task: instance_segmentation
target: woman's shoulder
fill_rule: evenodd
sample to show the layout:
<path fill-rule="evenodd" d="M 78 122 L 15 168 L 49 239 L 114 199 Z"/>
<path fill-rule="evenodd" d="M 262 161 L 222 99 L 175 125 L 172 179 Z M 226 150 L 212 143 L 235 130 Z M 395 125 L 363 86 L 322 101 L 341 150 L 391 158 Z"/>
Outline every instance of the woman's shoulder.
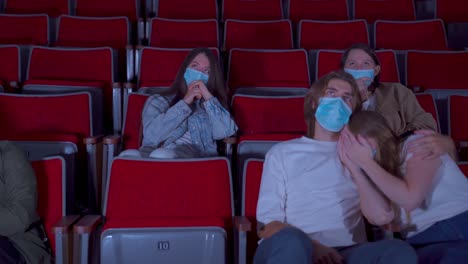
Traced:
<path fill-rule="evenodd" d="M 399 101 L 403 101 L 407 99 L 412 95 L 413 95 L 413 92 L 408 88 L 400 83 L 396 83 L 384 82 L 382 84 L 381 82 L 377 90 L 376 91 L 377 96 L 383 97 L 388 99 L 389 97 L 393 97 Z"/>
<path fill-rule="evenodd" d="M 411 90 L 409 88 L 398 82 L 381 82 L 378 88 L 382 90 L 388 90 L 404 92 L 411 92 Z"/>

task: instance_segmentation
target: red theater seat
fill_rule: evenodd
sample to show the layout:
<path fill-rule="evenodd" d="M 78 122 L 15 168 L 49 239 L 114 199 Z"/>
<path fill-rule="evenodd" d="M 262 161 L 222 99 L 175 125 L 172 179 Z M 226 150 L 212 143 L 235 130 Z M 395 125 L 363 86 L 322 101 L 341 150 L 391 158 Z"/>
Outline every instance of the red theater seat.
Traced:
<path fill-rule="evenodd" d="M 80 255 L 80 263 L 85 263 L 92 254 L 98 254 L 103 263 L 113 263 L 117 261 L 134 261 L 141 263 L 156 261 L 166 263 L 185 263 L 189 262 L 206 263 L 224 263 L 232 257 L 228 242 L 232 237 L 233 201 L 229 161 L 225 158 L 183 159 L 171 160 L 143 159 L 141 160 L 118 158 L 113 161 L 112 168 L 108 181 L 103 212 L 104 220 L 99 216 L 87 216 L 74 227 L 75 232 L 80 238 L 80 251 L 85 253 Z M 90 243 L 100 243 L 100 252 L 88 250 Z M 167 250 L 165 254 L 159 254 L 150 241 L 158 241 L 156 247 Z M 96 242 L 89 238 L 88 234 L 98 234 Z M 102 228 L 94 228 L 103 220 Z"/>
<path fill-rule="evenodd" d="M 293 49 L 293 38 L 291 22 L 287 20 L 251 21 L 229 19 L 225 21 L 224 38 L 224 48 L 228 51 L 233 48 L 264 49 Z"/>

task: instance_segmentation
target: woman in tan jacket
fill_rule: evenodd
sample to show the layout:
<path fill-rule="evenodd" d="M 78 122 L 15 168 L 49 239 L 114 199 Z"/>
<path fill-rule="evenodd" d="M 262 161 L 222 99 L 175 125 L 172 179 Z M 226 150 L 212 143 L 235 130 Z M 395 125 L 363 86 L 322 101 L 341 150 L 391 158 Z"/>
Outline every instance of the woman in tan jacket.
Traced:
<path fill-rule="evenodd" d="M 437 125 L 431 114 L 424 111 L 411 90 L 399 83 L 386 83 L 380 82 L 381 67 L 377 56 L 374 51 L 364 44 L 358 43 L 353 45 L 344 52 L 341 61 L 341 68 L 355 77 L 363 103 L 363 110 L 376 111 L 384 117 L 396 135 L 403 135 L 411 133 L 426 135 L 411 143 L 408 150 L 415 155 L 420 155 L 426 159 L 430 159 L 438 157 L 443 154 L 447 153 L 456 159 L 456 149 L 454 144 L 450 137 L 436 133 L 437 129 Z"/>
<path fill-rule="evenodd" d="M 10 142 L 6 141 L 0 141 L 0 263 L 4 264 L 15 263 L 51 263 L 51 258 L 45 245 L 40 237 L 38 228 L 31 228 L 32 224 L 38 222 L 39 218 L 36 212 L 37 202 L 37 194 L 36 177 L 30 163 L 24 153 Z"/>

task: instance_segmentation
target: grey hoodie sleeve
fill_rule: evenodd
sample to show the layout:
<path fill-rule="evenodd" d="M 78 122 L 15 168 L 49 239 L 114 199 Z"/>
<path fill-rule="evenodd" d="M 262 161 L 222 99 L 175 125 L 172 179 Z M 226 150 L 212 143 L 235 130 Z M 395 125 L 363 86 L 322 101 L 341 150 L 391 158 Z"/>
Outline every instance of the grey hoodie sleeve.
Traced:
<path fill-rule="evenodd" d="M 16 233 L 23 232 L 29 227 L 31 223 L 37 220 L 36 208 L 37 202 L 36 176 L 25 154 L 17 147 L 10 143 L 6 143 L 0 155 L 0 173 L 3 174 L 0 184 L 5 184 L 6 193 L 0 195 L 0 197 L 4 197 L 0 201 L 0 235 L 5 236 L 10 236 Z"/>

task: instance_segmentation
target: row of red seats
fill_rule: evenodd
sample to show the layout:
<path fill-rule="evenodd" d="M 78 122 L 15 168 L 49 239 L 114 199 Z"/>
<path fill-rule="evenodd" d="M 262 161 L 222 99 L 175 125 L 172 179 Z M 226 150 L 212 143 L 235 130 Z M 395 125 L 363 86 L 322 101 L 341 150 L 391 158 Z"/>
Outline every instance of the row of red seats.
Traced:
<path fill-rule="evenodd" d="M 112 83 L 118 80 L 115 73 L 116 64 L 112 56 L 112 52 L 109 48 L 75 49 L 40 47 L 36 46 L 31 48 L 29 55 L 25 58 L 28 63 L 22 64 L 21 46 L 12 45 L 0 47 L 0 57 L 4 63 L 0 67 L 0 75 L 1 85 L 6 86 L 17 83 L 21 83 L 24 89 L 33 84 L 37 85 L 46 84 L 45 80 L 53 80 L 54 86 L 65 85 L 70 81 L 78 81 L 81 85 L 92 86 L 105 87 L 105 95 L 112 97 Z M 343 50 L 315 50 L 308 53 L 303 49 L 279 50 L 263 50 L 233 49 L 229 54 L 226 74 L 228 87 L 233 91 L 241 87 L 282 87 L 309 88 L 312 82 L 332 70 L 338 69 Z M 468 51 L 407 51 L 400 53 L 390 50 L 378 50 L 377 53 L 381 62 L 382 72 L 381 81 L 388 82 L 401 82 L 411 88 L 417 88 L 421 91 L 429 89 L 468 89 L 468 85 L 462 71 L 468 67 Z M 136 65 L 137 88 L 167 87 L 172 83 L 181 63 L 190 49 L 170 49 L 145 47 L 136 51 L 135 57 Z M 220 51 L 213 49 L 218 56 Z"/>
<path fill-rule="evenodd" d="M 239 191 L 241 212 L 234 214 L 234 196 L 229 161 L 224 158 L 218 158 L 187 160 L 140 160 L 119 158 L 114 160 L 104 196 L 105 201 L 102 213 L 93 215 L 79 216 L 71 210 L 67 200 L 69 189 L 65 160 L 60 157 L 50 157 L 32 162 L 38 181 L 38 212 L 42 219 L 57 263 L 86 263 L 97 261 L 103 263 L 127 262 L 152 263 L 156 261 L 166 263 L 251 263 L 257 244 L 258 238 L 256 234 L 256 208 L 263 166 L 263 159 L 248 159 L 245 163 L 245 169 L 242 173 L 242 187 Z M 468 177 L 468 163 L 459 163 L 459 166 Z M 74 235 L 78 239 L 71 239 Z"/>
<path fill-rule="evenodd" d="M 63 15 L 73 14 L 79 16 L 103 17 L 116 16 L 122 16 L 127 17 L 130 21 L 135 22 L 140 18 L 144 16 L 144 3 L 147 1 L 133 0 L 101 0 L 97 1 L 91 0 L 44 0 L 40 1 L 30 0 L 5 0 L 0 3 L 0 8 L 2 13 L 13 14 L 46 14 L 52 17 L 56 17 Z"/>
<path fill-rule="evenodd" d="M 290 0 L 286 1 L 280 0 L 254 1 L 230 0 L 199 0 L 195 1 L 185 0 L 101 0 L 97 1 L 91 0 L 49 0 L 45 1 L 23 0 L 6 0 L 3 8 L 6 13 L 17 14 L 35 14 L 44 13 L 54 17 L 66 14 L 71 14 L 81 16 L 126 16 L 132 21 L 142 18 L 154 16 L 163 18 L 182 19 L 220 19 L 265 20 L 272 20 L 288 18 L 295 23 L 303 19 L 322 20 L 332 20 L 365 19 L 369 24 L 378 19 L 393 20 L 416 20 L 417 6 L 414 0 L 385 0 L 381 1 L 361 0 L 321 0 L 317 1 L 297 0 Z M 441 18 L 449 22 L 468 22 L 466 15 L 468 8 L 468 4 L 462 1 L 454 0 L 431 0 L 432 10 L 421 9 L 418 13 L 426 12 L 425 17 L 433 15 L 433 18 Z"/>
<path fill-rule="evenodd" d="M 148 40 L 149 46 L 167 48 L 222 47 L 223 51 L 235 48 L 268 49 L 289 49 L 293 48 L 318 49 L 345 49 L 355 42 L 365 43 L 378 49 L 386 48 L 400 50 L 410 49 L 429 50 L 449 50 L 444 23 L 442 20 L 406 21 L 402 22 L 377 20 L 373 26 L 373 34 L 369 34 L 367 23 L 363 20 L 331 21 L 321 21 L 301 20 L 295 33 L 290 20 L 258 21 L 226 20 L 223 30 L 224 34 L 221 40 L 219 27 L 217 20 L 197 20 L 191 21 L 154 18 L 146 26 L 146 33 L 141 28 L 138 43 Z M 132 44 L 132 32 L 128 19 L 123 17 L 103 18 L 96 18 L 69 16 L 60 16 L 57 21 L 57 26 L 51 31 L 49 18 L 45 15 L 0 15 L 0 44 L 17 44 L 30 45 L 88 47 L 108 46 L 117 49 L 124 49 L 128 45 Z"/>
<path fill-rule="evenodd" d="M 22 48 L 18 46 L 5 46 L 0 49 L 0 57 L 4 62 L 0 68 L 0 86 L 6 89 L 20 85 L 22 93 L 47 93 L 88 91 L 94 94 L 93 101 L 94 135 L 102 134 L 102 125 L 109 131 L 120 132 L 122 117 L 122 109 L 126 106 L 127 94 L 133 91 L 133 85 L 126 85 L 126 89 L 118 82 L 116 70 L 118 67 L 110 48 L 76 49 L 33 47 L 26 58 L 20 59 L 26 52 L 19 52 Z M 248 90 L 257 94 L 267 92 L 259 88 L 276 88 L 266 93 L 296 94 L 308 89 L 312 82 L 332 70 L 338 69 L 342 51 L 319 50 L 308 53 L 302 49 L 280 50 L 256 50 L 234 49 L 228 55 L 227 83 L 232 95 L 238 90 Z M 410 51 L 400 54 L 401 59 L 398 61 L 393 50 L 379 50 L 377 53 L 381 61 L 382 67 L 381 82 L 401 82 L 419 92 L 432 89 L 457 90 L 467 89 L 468 85 L 462 71 L 468 67 L 468 52 L 464 51 L 455 52 L 451 51 L 442 52 Z M 132 70 L 135 66 L 134 74 L 129 74 L 128 80 L 137 79 L 137 89 L 146 93 L 158 92 L 171 84 L 179 68 L 189 49 L 166 49 L 146 47 L 140 50 L 130 52 L 129 64 L 124 67 Z M 217 49 L 212 50 L 219 55 Z M 21 61 L 28 61 L 24 65 Z"/>
<path fill-rule="evenodd" d="M 142 139 L 141 124 L 141 117 L 143 106 L 149 95 L 137 94 L 130 94 L 125 114 L 125 120 L 121 137 L 116 135 L 104 138 L 104 156 L 100 156 L 99 152 L 91 149 L 93 145 L 87 137 L 92 136 L 92 107 L 89 93 L 81 93 L 62 95 L 28 95 L 0 94 L 0 124 L 5 128 L 1 132 L 0 139 L 12 140 L 20 143 L 24 147 L 31 150 L 30 157 L 39 157 L 67 153 L 72 156 L 68 160 L 75 163 L 70 167 L 75 169 L 88 163 L 89 167 L 86 171 L 74 172 L 67 177 L 76 179 L 76 184 L 84 184 L 83 179 L 87 182 L 86 186 L 81 185 L 86 190 L 93 205 L 100 207 L 103 190 L 113 158 L 122 150 L 139 148 Z M 251 157 L 262 158 L 268 149 L 276 142 L 302 136 L 306 131 L 306 125 L 303 118 L 303 95 L 291 96 L 267 96 L 238 94 L 233 97 L 232 106 L 232 114 L 239 127 L 239 131 L 233 147 L 237 148 L 236 156 L 228 155 L 238 161 L 238 166 L 242 165 L 245 160 Z M 449 109 L 438 109 L 431 94 L 418 94 L 417 99 L 426 111 L 432 113 L 437 122 L 443 118 L 449 121 L 449 134 L 456 142 L 465 147 L 468 140 L 468 127 L 464 121 L 468 96 L 453 95 L 448 97 Z M 443 117 L 436 110 L 444 110 L 449 116 Z M 94 139 L 94 149 L 102 141 Z M 66 148 L 65 144 L 76 146 Z M 99 170 L 102 161 L 103 171 Z M 243 172 L 240 166 L 237 171 Z"/>
<path fill-rule="evenodd" d="M 28 95 L 0 94 L 0 119 L 2 126 L 10 128 L 1 131 L 0 138 L 17 141 L 51 141 L 70 142 L 76 145 L 76 150 L 82 161 L 86 155 L 91 156 L 85 144 L 91 141 L 85 139 L 96 135 L 93 131 L 93 108 L 90 95 L 85 92 L 66 95 Z M 305 133 L 306 127 L 303 117 L 303 95 L 278 96 L 248 95 L 237 94 L 232 99 L 232 112 L 235 120 L 239 127 L 238 143 L 247 140 L 261 140 L 275 141 L 288 139 L 299 136 Z M 438 109 L 431 94 L 418 94 L 417 97 L 420 103 L 426 111 L 432 113 L 436 121 L 446 120 L 448 124 L 448 134 L 457 142 L 468 141 L 468 128 L 463 120 L 468 97 L 459 95 L 448 96 L 448 109 Z M 114 136 L 105 142 L 112 151 L 105 150 L 107 156 L 104 161 L 108 166 L 118 151 L 121 142 L 123 149 L 138 149 L 141 143 L 141 112 L 148 95 L 138 94 L 130 94 L 125 112 L 125 118 L 120 142 L 116 142 Z M 445 113 L 449 116 L 443 116 L 439 113 Z M 95 157 L 91 160 L 100 160 Z M 238 149 L 238 154 L 243 152 Z M 13 113 L 10 109 L 16 109 Z"/>
<path fill-rule="evenodd" d="M 242 216 L 248 219 L 251 224 L 251 231 L 246 236 L 245 242 L 246 244 L 243 248 L 247 249 L 246 255 L 248 260 L 247 263 L 250 263 L 253 258 L 257 245 L 258 238 L 256 231 L 255 233 L 257 223 L 256 218 L 256 213 L 257 203 L 261 180 L 261 177 L 263 169 L 263 159 L 251 159 L 246 162 L 245 169 L 243 173 L 243 184 L 244 182 L 242 201 Z M 459 167 L 468 178 L 468 163 L 464 162 L 465 163 L 459 163 Z"/>
<path fill-rule="evenodd" d="M 306 133 L 306 125 L 303 114 L 303 105 L 304 99 L 303 95 L 276 96 L 254 95 L 237 94 L 232 98 L 231 111 L 239 129 L 236 142 L 237 146 L 236 158 L 240 167 L 248 157 L 262 158 L 273 143 L 298 137 Z M 449 95 L 447 99 L 437 102 L 430 93 L 421 93 L 416 95 L 417 100 L 426 111 L 432 114 L 439 127 L 442 120 L 448 125 L 448 133 L 459 146 L 467 147 L 468 139 L 468 125 L 463 120 L 467 109 L 468 99 L 468 90 L 463 90 L 460 95 Z M 142 141 L 141 127 L 141 113 L 148 95 L 136 94 L 130 94 L 124 120 L 124 124 L 121 139 L 122 149 L 138 149 Z M 107 141 L 105 148 L 112 149 L 107 158 L 108 167 L 112 159 L 116 154 L 117 142 Z M 441 102 L 448 102 L 448 109 L 437 109 L 447 105 Z M 243 171 L 239 166 L 239 173 Z"/>

